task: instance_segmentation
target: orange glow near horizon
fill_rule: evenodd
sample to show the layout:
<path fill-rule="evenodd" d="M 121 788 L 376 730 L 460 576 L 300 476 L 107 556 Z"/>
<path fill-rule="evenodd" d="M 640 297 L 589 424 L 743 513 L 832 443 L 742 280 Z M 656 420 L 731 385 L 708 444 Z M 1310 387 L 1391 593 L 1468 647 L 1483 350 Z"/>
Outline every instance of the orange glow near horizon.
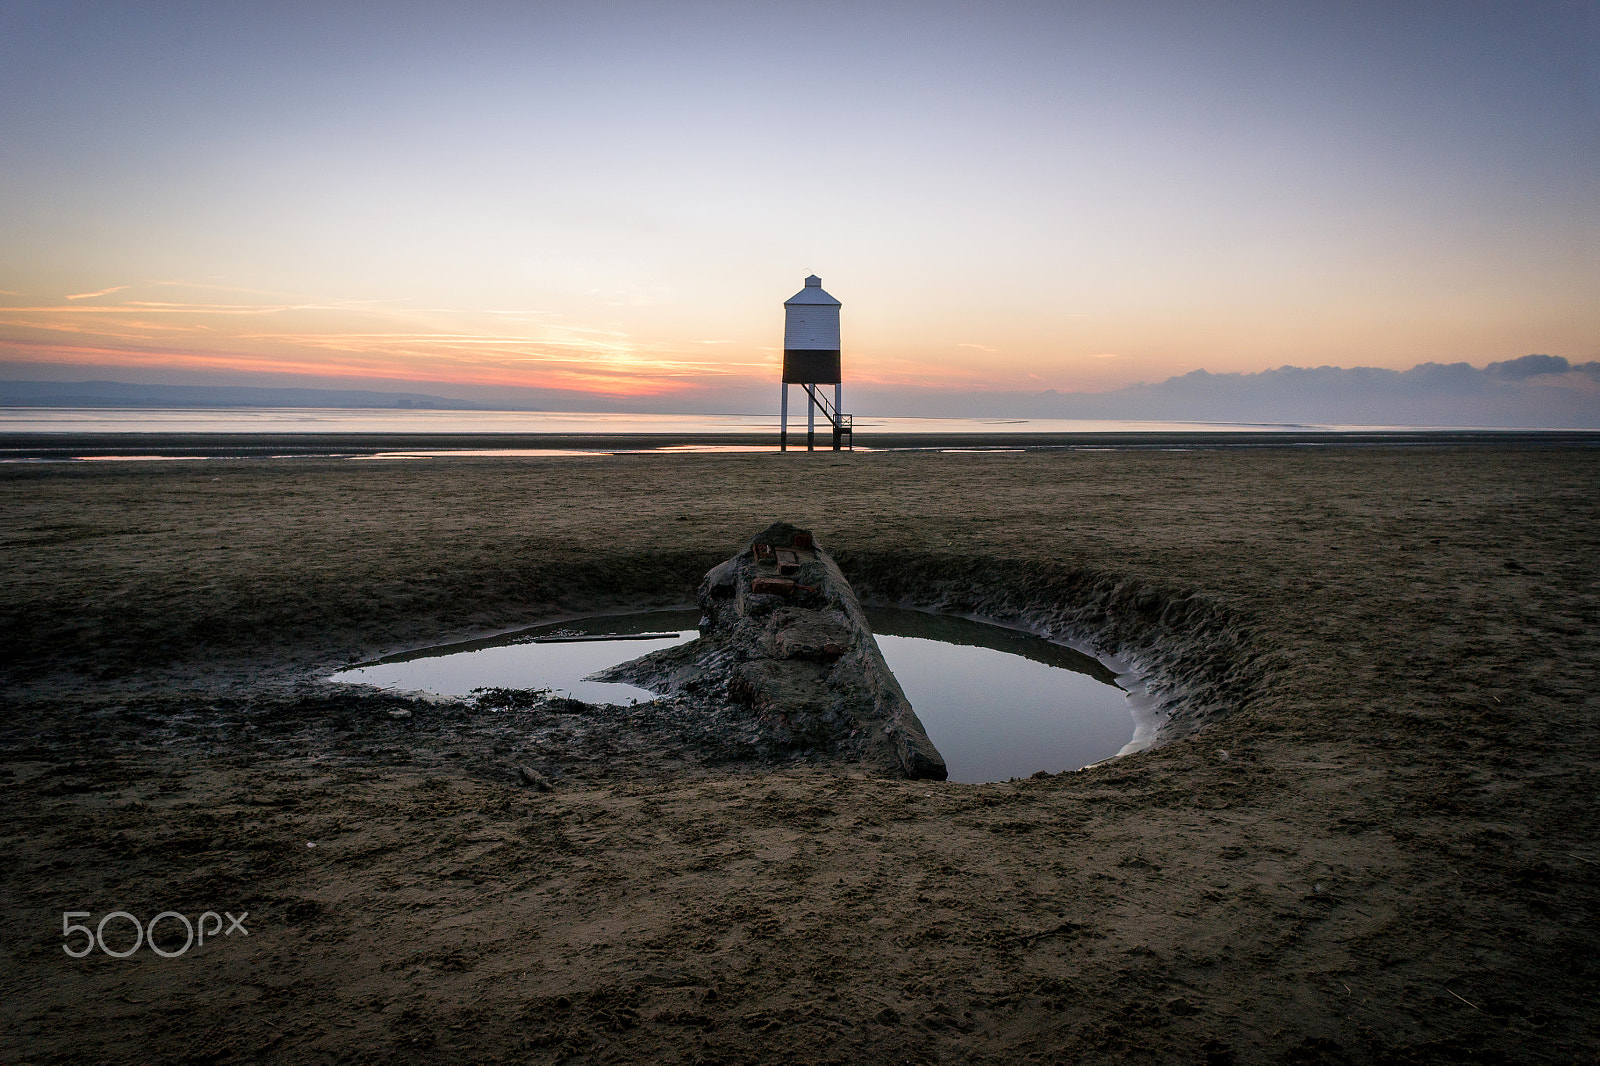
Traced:
<path fill-rule="evenodd" d="M 640 343 L 623 328 L 558 325 L 539 313 L 419 310 L 363 302 L 323 303 L 311 301 L 238 302 L 137 298 L 136 286 L 120 285 L 67 298 L 79 302 L 0 306 L 0 358 L 19 363 L 113 366 L 500 387 L 558 389 L 622 398 L 676 395 L 708 387 L 770 384 L 775 378 L 781 355 L 777 345 L 726 340 Z M 995 347 L 971 343 L 950 345 L 947 359 L 882 351 L 845 351 L 851 383 L 861 385 L 983 391 L 1046 387 L 1043 377 L 995 367 Z M 780 320 L 776 299 L 770 315 L 774 328 Z"/>
<path fill-rule="evenodd" d="M 277 375 L 326 380 L 409 382 L 417 385 L 544 389 L 614 398 L 684 397 L 767 387 L 777 379 L 783 290 L 759 298 L 730 284 L 713 287 L 718 300 L 635 293 L 566 301 L 567 313 L 508 307 L 456 309 L 371 299 L 319 300 L 239 286 L 164 281 L 80 287 L 54 300 L 0 299 L 0 360 L 20 364 L 138 368 L 146 372 Z M 1338 308 L 1298 306 L 1291 326 L 1282 310 L 1250 318 L 1227 308 L 1153 316 L 1120 306 L 1096 312 L 1018 311 L 987 321 L 957 316 L 959 302 L 945 293 L 921 294 L 844 280 L 845 374 L 850 385 L 955 394 L 1099 392 L 1203 369 L 1216 373 L 1247 372 L 1283 365 L 1373 365 L 1402 370 L 1422 361 L 1485 363 L 1526 354 L 1517 320 L 1477 321 L 1463 315 L 1450 322 L 1422 313 L 1382 329 L 1341 319 Z M 1338 351 L 1374 351 L 1377 357 L 1340 360 Z M 1315 347 L 1296 340 L 1296 332 L 1315 337 Z M 1593 356 L 1569 347 L 1574 363 Z"/>
<path fill-rule="evenodd" d="M 620 331 L 526 323 L 522 332 L 503 329 L 509 316 L 387 309 L 349 304 L 284 303 L 255 305 L 126 300 L 109 304 L 51 304 L 0 308 L 0 357 L 13 362 L 238 372 L 580 391 L 616 397 L 648 397 L 681 393 L 715 380 L 771 377 L 778 359 L 747 363 L 695 357 L 698 353 L 632 341 Z M 119 286 L 79 297 L 97 299 L 131 288 Z M 260 329 L 258 322 L 276 318 L 285 329 Z"/>

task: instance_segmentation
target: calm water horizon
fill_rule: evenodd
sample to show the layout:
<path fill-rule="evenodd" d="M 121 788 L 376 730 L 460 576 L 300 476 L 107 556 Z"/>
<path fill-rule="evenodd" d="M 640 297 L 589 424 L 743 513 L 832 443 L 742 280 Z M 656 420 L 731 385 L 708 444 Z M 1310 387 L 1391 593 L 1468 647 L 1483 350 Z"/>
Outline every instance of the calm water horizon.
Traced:
<path fill-rule="evenodd" d="M 757 414 L 676 414 L 359 408 L 276 408 L 184 407 L 178 408 L 0 407 L 0 432 L 80 434 L 104 433 L 293 434 L 521 434 L 714 435 L 778 433 L 777 412 Z M 1139 420 L 879 416 L 855 415 L 855 432 L 911 435 L 1049 433 L 1193 433 L 1415 431 L 1437 427 Z M 790 435 L 804 437 L 805 427 L 790 422 Z"/>

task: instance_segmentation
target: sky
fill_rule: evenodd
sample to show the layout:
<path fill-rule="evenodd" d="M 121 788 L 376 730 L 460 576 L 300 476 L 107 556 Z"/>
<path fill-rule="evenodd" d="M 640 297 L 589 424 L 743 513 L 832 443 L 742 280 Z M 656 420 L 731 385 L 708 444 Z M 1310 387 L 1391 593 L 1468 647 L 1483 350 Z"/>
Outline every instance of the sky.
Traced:
<path fill-rule="evenodd" d="M 814 272 L 841 302 L 846 390 L 941 397 L 954 414 L 974 394 L 1097 393 L 1194 373 L 1247 376 L 1285 366 L 1407 369 L 1422 363 L 1492 364 L 1539 352 L 1581 365 L 1600 357 L 1600 3 L 758 3 L 92 3 L 0 1 L 0 376 L 251 383 L 418 384 L 445 396 L 531 388 L 715 409 L 776 391 L 784 301 Z M 1572 373 L 1562 381 L 1594 390 L 1597 375 Z"/>

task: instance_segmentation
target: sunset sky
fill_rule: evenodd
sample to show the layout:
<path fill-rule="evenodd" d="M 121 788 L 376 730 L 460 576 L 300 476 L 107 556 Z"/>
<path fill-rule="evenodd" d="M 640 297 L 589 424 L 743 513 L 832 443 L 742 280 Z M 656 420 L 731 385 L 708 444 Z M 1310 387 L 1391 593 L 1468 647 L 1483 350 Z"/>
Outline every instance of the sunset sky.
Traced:
<path fill-rule="evenodd" d="M 720 401 L 776 380 L 784 301 L 813 271 L 842 303 L 846 382 L 889 389 L 1100 391 L 1204 369 L 1216 373 L 1323 364 L 1404 369 L 1426 361 L 1483 364 L 1541 352 L 1580 363 L 1600 357 L 1600 4 L 1584 3 L 410 4 L 0 3 L 0 376 L 260 383 L 507 385 Z"/>

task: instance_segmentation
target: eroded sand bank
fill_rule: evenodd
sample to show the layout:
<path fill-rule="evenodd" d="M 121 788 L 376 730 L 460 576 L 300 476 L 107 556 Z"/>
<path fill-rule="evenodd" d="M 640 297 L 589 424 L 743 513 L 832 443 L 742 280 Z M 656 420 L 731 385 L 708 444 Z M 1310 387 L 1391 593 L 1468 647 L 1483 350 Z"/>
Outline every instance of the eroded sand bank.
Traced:
<path fill-rule="evenodd" d="M 310 460 L 0 469 L 5 675 L 0 1056 L 7 1060 L 924 1061 L 1591 1061 L 1596 1044 L 1600 701 L 1600 454 L 1582 449 L 1269 449 L 1230 452 L 661 456 L 360 463 Z M 369 656 L 573 614 L 688 603 L 705 571 L 775 517 L 816 528 L 862 599 L 944 607 L 1091 638 L 1148 666 L 1175 712 L 1170 743 L 1080 773 L 984 786 L 872 779 L 796 752 L 754 750 L 713 725 L 689 731 L 665 708 L 561 715 L 508 698 L 454 706 L 335 690 L 309 679 Z M 64 955 L 62 912 L 250 911 L 250 938 L 215 939 L 177 959 Z M 544 793 L 519 781 L 514 766 L 533 765 L 556 785 Z"/>

